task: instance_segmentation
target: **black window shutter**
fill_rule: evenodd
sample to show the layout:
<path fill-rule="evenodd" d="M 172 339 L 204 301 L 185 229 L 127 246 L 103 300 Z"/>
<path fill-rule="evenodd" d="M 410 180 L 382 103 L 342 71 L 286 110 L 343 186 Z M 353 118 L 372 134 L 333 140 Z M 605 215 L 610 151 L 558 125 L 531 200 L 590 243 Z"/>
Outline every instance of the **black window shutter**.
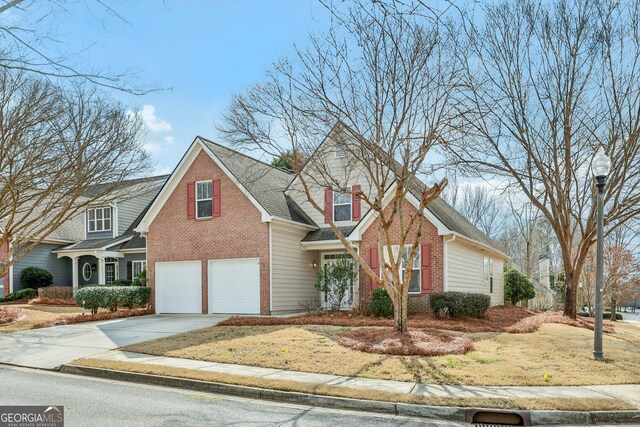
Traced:
<path fill-rule="evenodd" d="M 128 280 L 132 280 L 133 279 L 132 274 L 132 262 L 130 261 L 128 261 L 126 265 L 127 265 L 127 278 Z"/>

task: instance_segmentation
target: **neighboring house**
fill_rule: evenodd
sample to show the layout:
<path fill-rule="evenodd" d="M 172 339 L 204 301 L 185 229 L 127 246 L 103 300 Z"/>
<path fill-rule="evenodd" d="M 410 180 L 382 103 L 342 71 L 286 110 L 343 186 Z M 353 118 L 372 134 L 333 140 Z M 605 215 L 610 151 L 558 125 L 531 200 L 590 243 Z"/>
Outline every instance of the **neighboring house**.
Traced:
<path fill-rule="evenodd" d="M 132 230 L 166 180 L 167 176 L 135 179 L 124 182 L 116 194 L 112 194 L 108 197 L 109 201 L 102 203 L 98 200 L 83 212 L 63 224 L 34 249 L 16 262 L 2 280 L 4 294 L 16 291 L 23 288 L 20 278 L 22 270 L 32 266 L 41 267 L 52 273 L 55 285 L 79 287 L 90 284 L 104 283 L 108 284 L 119 278 L 133 279 L 146 267 L 145 240 Z M 0 249 L 0 256 L 11 253 L 16 254 L 22 249 L 11 250 L 7 247 Z M 105 190 L 101 185 L 96 185 L 89 197 Z"/>
<path fill-rule="evenodd" d="M 301 191 L 295 176 L 201 137 L 197 136 L 135 229 L 147 238 L 148 283 L 152 290 L 156 313 L 226 313 L 271 314 L 297 311 L 316 302 L 322 304 L 326 298 L 315 289 L 317 270 L 346 252 L 324 220 L 324 215 L 312 208 Z M 410 308 L 415 311 L 427 310 L 428 294 L 445 291 L 479 292 L 491 295 L 492 304 L 503 304 L 503 261 L 507 258 L 490 239 L 441 199 L 437 199 L 423 212 L 426 218 L 418 257 L 408 265 L 415 269 L 410 289 Z M 349 240 L 374 270 L 380 268 L 376 230 L 376 214 L 366 211 L 358 199 L 321 188 L 312 188 L 314 200 L 323 200 L 325 213 L 333 216 Z M 331 133 L 313 156 L 325 156 L 325 164 L 340 174 L 350 154 L 332 149 Z M 369 277 L 361 271 L 347 297 L 347 306 L 354 307 L 368 302 L 372 286 Z M 413 213 L 424 184 L 416 180 L 406 202 L 406 214 Z M 364 192 L 369 191 L 366 176 L 351 172 L 344 178 Z"/>

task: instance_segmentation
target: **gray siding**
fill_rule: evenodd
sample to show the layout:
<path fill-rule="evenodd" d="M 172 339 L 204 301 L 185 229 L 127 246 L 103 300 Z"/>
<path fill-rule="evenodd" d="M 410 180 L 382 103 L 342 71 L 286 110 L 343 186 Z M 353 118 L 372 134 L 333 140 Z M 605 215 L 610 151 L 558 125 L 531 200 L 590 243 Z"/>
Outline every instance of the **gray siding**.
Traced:
<path fill-rule="evenodd" d="M 128 228 L 139 215 L 148 205 L 158 192 L 160 186 L 157 189 L 143 193 L 132 198 L 118 203 L 117 205 L 118 221 L 118 235 L 124 234 Z"/>
<path fill-rule="evenodd" d="M 135 254 L 126 254 L 125 257 L 120 259 L 119 266 L 119 276 L 122 280 L 127 278 L 127 263 L 136 260 L 134 261 L 142 260 L 146 260 L 146 253 L 137 253 Z"/>
<path fill-rule="evenodd" d="M 98 268 L 98 261 L 96 257 L 90 256 L 83 256 L 78 258 L 78 275 L 79 283 L 78 281 L 80 287 L 92 284 L 98 284 L 98 280 L 99 276 L 97 268 Z M 96 267 L 95 271 L 93 271 L 89 280 L 85 280 L 82 273 L 83 271 L 83 267 L 85 263 L 89 263 L 91 265 Z"/>
<path fill-rule="evenodd" d="M 39 245 L 34 249 L 16 262 L 13 268 L 13 280 L 14 292 L 24 288 L 21 282 L 20 276 L 24 269 L 32 266 L 42 268 L 48 271 L 53 275 L 54 285 L 59 286 L 68 285 L 72 285 L 72 270 L 70 257 L 58 258 L 56 254 L 51 253 L 51 250 L 61 247 L 60 245 L 48 244 L 42 244 Z"/>
<path fill-rule="evenodd" d="M 113 209 L 111 207 L 112 229 L 108 231 L 89 232 L 88 223 L 88 216 L 89 215 L 85 214 L 85 221 L 86 239 L 107 239 L 113 237 L 113 232 L 114 220 Z"/>

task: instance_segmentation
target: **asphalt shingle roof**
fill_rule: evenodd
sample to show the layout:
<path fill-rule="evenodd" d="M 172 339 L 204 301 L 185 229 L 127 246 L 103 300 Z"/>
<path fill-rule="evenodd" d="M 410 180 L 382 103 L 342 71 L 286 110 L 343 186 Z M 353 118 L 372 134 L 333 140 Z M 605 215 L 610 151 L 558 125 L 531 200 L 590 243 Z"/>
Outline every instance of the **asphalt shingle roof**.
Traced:
<path fill-rule="evenodd" d="M 332 228 L 321 228 L 310 232 L 301 240 L 304 242 L 311 242 L 333 240 L 339 240 Z M 338 228 L 345 236 L 349 236 L 355 227 L 356 226 L 340 226 L 336 228 Z"/>
<path fill-rule="evenodd" d="M 103 239 L 92 239 L 84 240 L 74 244 L 58 248 L 54 251 L 71 250 L 86 250 L 106 248 L 112 247 L 117 245 L 123 241 L 128 236 L 119 236 L 115 238 Z"/>
<path fill-rule="evenodd" d="M 317 226 L 298 205 L 284 192 L 294 177 L 294 175 L 238 152 L 203 138 L 198 138 L 213 152 L 233 175 L 270 215 L 308 225 Z"/>

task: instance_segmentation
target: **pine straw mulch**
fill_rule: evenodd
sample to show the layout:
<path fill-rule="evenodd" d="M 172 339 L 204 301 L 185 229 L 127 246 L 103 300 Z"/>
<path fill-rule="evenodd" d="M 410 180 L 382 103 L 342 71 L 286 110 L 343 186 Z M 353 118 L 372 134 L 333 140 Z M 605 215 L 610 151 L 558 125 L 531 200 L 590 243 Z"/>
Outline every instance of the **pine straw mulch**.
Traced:
<path fill-rule="evenodd" d="M 0 307 L 0 325 L 4 325 L 15 321 L 24 316 L 23 310 L 19 308 L 15 307 L 8 306 Z"/>
<path fill-rule="evenodd" d="M 146 308 L 135 308 L 137 309 L 121 310 L 113 312 L 106 312 L 86 315 L 84 314 L 80 314 L 75 316 L 63 317 L 47 322 L 40 323 L 33 326 L 33 329 L 49 327 L 54 326 L 74 324 L 96 321 L 108 320 L 129 317 L 151 314 L 150 310 Z"/>
<path fill-rule="evenodd" d="M 593 319 L 585 318 L 570 319 L 557 312 L 538 312 L 515 306 L 493 306 L 487 312 L 485 318 L 480 319 L 472 318 L 449 319 L 437 318 L 429 314 L 422 314 L 409 316 L 408 327 L 415 329 L 435 329 L 471 333 L 489 332 L 524 333 L 536 332 L 543 323 L 559 323 L 593 330 Z M 270 326 L 293 325 L 326 325 L 352 327 L 370 326 L 383 327 L 393 327 L 393 319 L 361 315 L 347 312 L 323 312 L 319 313 L 307 313 L 302 315 L 289 317 L 266 317 L 234 316 L 218 324 L 218 326 Z M 615 332 L 612 325 L 605 323 L 604 330 L 607 334 Z"/>
<path fill-rule="evenodd" d="M 459 336 L 440 330 L 428 330 L 411 329 L 405 334 L 398 333 L 392 328 L 357 328 L 339 336 L 338 343 L 343 346 L 368 353 L 414 356 L 438 356 L 454 354 L 464 354 L 474 349 L 471 340 L 465 337 Z"/>
<path fill-rule="evenodd" d="M 40 297 L 32 299 L 27 303 L 30 305 L 53 305 L 72 306 L 76 306 L 77 304 L 75 300 L 71 299 L 53 298 L 43 297 Z"/>

